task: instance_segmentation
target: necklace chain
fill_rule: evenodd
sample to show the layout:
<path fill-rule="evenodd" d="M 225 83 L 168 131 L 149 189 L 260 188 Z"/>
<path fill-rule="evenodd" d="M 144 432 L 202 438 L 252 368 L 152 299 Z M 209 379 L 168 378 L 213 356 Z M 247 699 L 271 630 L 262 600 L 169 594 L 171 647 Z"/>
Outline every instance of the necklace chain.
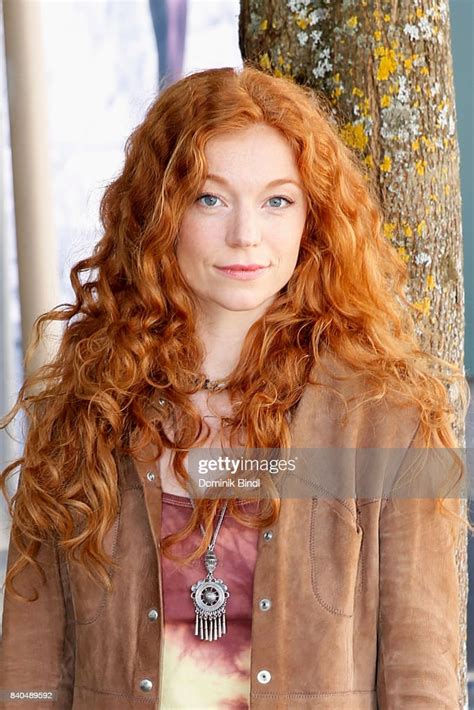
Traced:
<path fill-rule="evenodd" d="M 228 385 L 227 378 L 212 380 L 203 374 L 198 374 L 194 376 L 193 380 L 195 384 L 200 384 L 200 388 L 214 392 L 226 389 Z"/>

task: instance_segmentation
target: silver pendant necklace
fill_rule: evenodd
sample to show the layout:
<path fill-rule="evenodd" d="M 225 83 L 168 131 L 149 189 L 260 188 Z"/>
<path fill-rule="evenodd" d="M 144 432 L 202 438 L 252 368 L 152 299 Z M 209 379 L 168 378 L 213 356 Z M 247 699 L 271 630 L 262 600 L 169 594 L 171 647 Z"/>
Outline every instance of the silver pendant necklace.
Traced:
<path fill-rule="evenodd" d="M 204 561 L 207 572 L 206 578 L 197 581 L 191 588 L 191 597 L 194 603 L 195 613 L 195 636 L 199 635 L 200 639 L 211 641 L 216 640 L 226 633 L 226 610 L 227 600 L 230 595 L 227 585 L 220 579 L 216 579 L 213 574 L 219 560 L 214 551 L 217 538 L 227 507 L 226 501 L 221 513 L 212 539 L 205 556 Z M 205 530 L 202 524 L 200 525 L 203 536 L 205 535 Z M 195 507 L 192 498 L 190 503 Z"/>

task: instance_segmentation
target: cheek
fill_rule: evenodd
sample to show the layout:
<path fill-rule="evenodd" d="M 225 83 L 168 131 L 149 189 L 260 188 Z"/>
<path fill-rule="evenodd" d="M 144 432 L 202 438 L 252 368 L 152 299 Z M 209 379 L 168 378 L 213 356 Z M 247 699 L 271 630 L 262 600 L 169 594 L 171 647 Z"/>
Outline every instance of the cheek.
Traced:
<path fill-rule="evenodd" d="M 301 244 L 305 230 L 307 215 L 306 217 L 306 211 L 298 216 L 293 232 L 294 238 L 292 241 L 292 247 L 294 252 L 298 255 Z"/>
<path fill-rule="evenodd" d="M 178 263 L 194 264 L 195 265 L 201 261 L 208 261 L 216 251 L 213 247 L 212 234 L 209 230 L 203 228 L 202 224 L 188 222 L 182 226 L 177 241 L 176 252 Z"/>
<path fill-rule="evenodd" d="M 192 219 L 184 219 L 178 234 L 176 250 L 178 261 L 192 257 L 196 249 L 196 229 Z"/>
<path fill-rule="evenodd" d="M 298 253 L 303 235 L 305 223 L 305 219 L 300 216 L 295 216 L 293 219 L 282 225 L 278 230 L 274 230 L 273 235 L 273 243 L 276 250 L 283 256 L 287 255 L 289 257 Z"/>

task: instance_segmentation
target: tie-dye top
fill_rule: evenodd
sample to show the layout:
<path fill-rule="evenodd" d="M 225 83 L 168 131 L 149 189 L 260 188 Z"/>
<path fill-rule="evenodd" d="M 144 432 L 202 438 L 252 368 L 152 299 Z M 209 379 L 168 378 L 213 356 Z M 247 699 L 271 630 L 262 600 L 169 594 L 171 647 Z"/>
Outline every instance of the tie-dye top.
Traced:
<path fill-rule="evenodd" d="M 228 586 L 229 596 L 226 609 L 226 634 L 211 642 L 195 637 L 195 620 L 194 603 L 191 597 L 191 586 L 207 574 L 202 557 L 182 567 L 162 555 L 162 565 L 164 596 L 164 645 L 160 710 L 245 710 L 249 709 L 252 598 L 253 594 L 253 579 L 259 531 L 242 525 L 226 513 L 217 538 L 215 550 L 218 560 L 214 575 Z M 192 504 L 188 498 L 164 492 L 162 496 L 162 538 L 182 528 L 192 515 Z M 171 553 L 178 555 L 187 554 L 196 548 L 202 538 L 200 527 L 187 539 L 172 546 Z M 256 500 L 241 501 L 246 513 L 255 512 Z"/>

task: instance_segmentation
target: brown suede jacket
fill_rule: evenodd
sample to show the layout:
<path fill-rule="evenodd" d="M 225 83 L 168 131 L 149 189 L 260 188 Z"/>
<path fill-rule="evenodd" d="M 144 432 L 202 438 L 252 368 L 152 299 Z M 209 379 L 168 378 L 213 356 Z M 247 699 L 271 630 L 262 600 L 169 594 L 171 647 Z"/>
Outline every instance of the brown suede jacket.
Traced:
<path fill-rule="evenodd" d="M 459 621 L 458 578 L 454 548 L 449 542 L 449 519 L 433 511 L 433 500 L 420 498 L 406 499 L 383 496 L 332 498 L 316 486 L 312 494 L 282 499 L 280 518 L 271 528 L 272 536 L 260 532 L 254 580 L 250 688 L 251 710 L 283 708 L 362 710 L 454 709 L 458 707 Z M 160 672 L 163 647 L 163 606 L 160 549 L 161 492 L 159 475 L 150 475 L 151 465 L 123 458 L 119 468 L 122 505 L 120 513 L 106 538 L 106 549 L 122 566 L 113 573 L 114 590 L 107 592 L 90 580 L 76 562 L 66 564 L 53 545 L 42 545 L 38 559 L 48 575 L 45 587 L 29 565 L 15 581 L 17 589 L 31 594 L 32 585 L 39 590 L 39 600 L 24 605 L 5 596 L 0 661 L 0 707 L 73 710 L 118 710 L 160 708 Z M 361 449 L 373 448 L 378 452 L 370 474 L 382 481 L 393 462 L 393 446 L 400 450 L 395 471 L 402 472 L 407 451 L 419 444 L 419 421 L 414 412 L 388 403 L 373 418 L 357 408 L 342 427 L 333 413 L 341 410 L 337 397 L 316 386 L 307 385 L 291 424 L 294 446 L 313 450 L 348 449 L 349 455 L 333 457 L 345 474 L 357 482 L 362 464 Z M 49 692 L 53 700 L 27 700 L 24 693 Z M 445 505 L 459 512 L 459 498 L 450 498 Z M 270 608 L 262 610 L 258 602 L 264 598 L 272 600 Z M 17 554 L 10 543 L 8 566 Z M 7 700 L 10 691 L 17 694 L 18 700 Z"/>

